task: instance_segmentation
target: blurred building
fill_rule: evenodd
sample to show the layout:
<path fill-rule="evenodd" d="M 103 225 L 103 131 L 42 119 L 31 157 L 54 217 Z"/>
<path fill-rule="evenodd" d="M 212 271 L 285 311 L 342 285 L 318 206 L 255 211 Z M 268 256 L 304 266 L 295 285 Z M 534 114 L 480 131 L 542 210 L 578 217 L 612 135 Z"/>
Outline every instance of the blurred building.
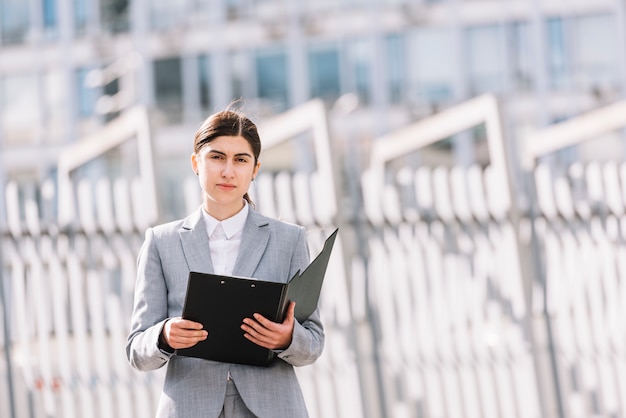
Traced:
<path fill-rule="evenodd" d="M 204 116 L 227 105 L 232 99 L 245 98 L 247 108 L 258 120 L 316 97 L 323 98 L 329 108 L 336 140 L 352 145 L 369 143 L 370 139 L 484 92 L 497 93 L 503 105 L 506 130 L 514 141 L 534 129 L 584 112 L 624 96 L 626 57 L 623 2 L 617 0 L 541 1 L 400 0 L 356 1 L 223 0 L 219 1 L 167 0 L 47 0 L 39 1 L 3 0 L 0 7 L 0 176 L 22 182 L 40 180 L 55 170 L 57 156 L 64 147 L 85 137 L 129 105 L 140 104 L 149 107 L 161 182 L 175 184 L 187 167 L 192 134 Z M 477 158 L 460 141 L 457 145 L 458 160 Z"/>
<path fill-rule="evenodd" d="M 135 188 L 142 163 L 141 147 L 119 139 L 128 132 L 109 128 L 118 121 L 136 117 L 139 131 L 147 108 L 152 149 L 160 222 L 182 216 L 196 203 L 189 161 L 194 131 L 206 116 L 238 99 L 255 122 L 272 121 L 262 174 L 254 183 L 261 208 L 290 209 L 296 221 L 311 228 L 314 243 L 332 223 L 341 225 L 343 258 L 327 288 L 328 345 L 326 360 L 304 375 L 314 416 L 416 417 L 618 417 L 626 408 L 622 294 L 626 296 L 626 225 L 626 174 L 623 107 L 610 107 L 626 95 L 626 8 L 623 0 L 316 0 L 0 0 L 0 198 L 1 266 L 4 262 L 0 341 L 4 346 L 0 378 L 0 416 L 12 408 L 17 416 L 51 416 L 53 410 L 109 411 L 112 392 L 120 409 L 131 404 L 149 416 L 160 388 L 157 381 L 130 374 L 123 357 L 111 355 L 112 373 L 99 362 L 109 354 L 102 341 L 121 347 L 125 331 L 119 327 L 132 304 L 133 264 L 146 225 L 152 223 Z M 56 224 L 62 190 L 71 168 L 78 209 L 73 230 Z M 277 128 L 277 123 L 302 123 L 313 130 L 327 119 L 321 137 Z M 324 111 L 293 115 L 282 119 L 279 115 L 319 97 Z M 45 358 L 47 344 L 66 342 L 72 349 L 57 353 L 71 368 L 53 356 Z M 523 181 L 508 183 L 508 170 Z M 316 155 L 316 145 L 331 147 Z M 584 115 L 600 109 L 590 122 Z M 479 117 L 463 118 L 478 108 Z M 53 296 L 33 290 L 50 288 Z"/>

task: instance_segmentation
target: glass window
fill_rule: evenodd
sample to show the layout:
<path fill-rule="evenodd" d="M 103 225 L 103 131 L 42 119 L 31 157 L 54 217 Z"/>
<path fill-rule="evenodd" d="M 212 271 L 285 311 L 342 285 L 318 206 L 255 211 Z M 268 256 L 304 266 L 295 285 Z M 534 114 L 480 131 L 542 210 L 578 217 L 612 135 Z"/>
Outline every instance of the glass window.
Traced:
<path fill-rule="evenodd" d="M 128 31 L 129 27 L 129 0 L 101 0 L 101 14 L 103 29 L 115 33 Z"/>
<path fill-rule="evenodd" d="M 229 66 L 231 78 L 231 86 L 232 98 L 236 99 L 255 96 L 257 90 L 250 85 L 256 82 L 249 60 L 249 55 L 248 51 L 234 51 L 230 53 L 229 60 Z"/>
<path fill-rule="evenodd" d="M 617 84 L 617 58 L 619 54 L 616 43 L 614 22 L 612 16 L 604 15 L 581 16 L 577 20 L 577 29 L 572 43 L 575 48 L 577 80 L 582 84 L 580 88 L 587 89 L 610 88 Z"/>
<path fill-rule="evenodd" d="M 467 53 L 467 61 L 470 89 L 472 94 L 478 94 L 486 92 L 501 92 L 504 86 L 505 66 L 502 33 L 501 26 L 490 25 L 490 26 L 471 27 L 466 30 Z"/>
<path fill-rule="evenodd" d="M 409 85 L 408 100 L 423 103 L 436 104 L 448 101 L 453 97 L 453 83 L 456 76 L 457 68 L 454 53 L 454 39 L 450 30 L 443 28 L 420 28 L 411 33 L 409 59 Z"/>
<path fill-rule="evenodd" d="M 361 103 L 366 104 L 370 103 L 370 76 L 371 72 L 370 63 L 370 54 L 373 49 L 367 40 L 355 40 L 347 44 L 347 76 L 345 80 L 346 85 L 343 90 L 357 93 Z"/>
<path fill-rule="evenodd" d="M 40 104 L 39 77 L 31 74 L 22 74 L 13 76 L 6 76 L 0 80 L 0 127 L 3 131 L 1 136 L 6 144 L 20 144 L 35 143 L 37 140 L 37 130 L 41 125 L 42 117 Z"/>
<path fill-rule="evenodd" d="M 76 35 L 80 36 L 86 34 L 89 17 L 89 8 L 87 4 L 89 0 L 74 0 L 73 4 L 74 22 L 74 27 Z"/>
<path fill-rule="evenodd" d="M 22 0 L 2 0 L 0 3 L 0 26 L 2 43 L 6 45 L 15 44 L 24 42 L 29 30 L 29 10 L 28 6 L 29 2 Z"/>
<path fill-rule="evenodd" d="M 182 119 L 183 102 L 182 97 L 182 74 L 181 59 L 178 57 L 154 61 L 154 65 L 155 99 L 157 108 L 161 111 L 165 120 L 170 123 L 179 123 Z"/>
<path fill-rule="evenodd" d="M 289 82 L 287 62 L 287 57 L 285 51 L 276 50 L 272 51 L 259 51 L 256 56 L 256 71 L 258 91 L 258 97 L 267 102 L 273 110 L 280 112 L 287 109 L 288 101 L 288 84 Z"/>
<path fill-rule="evenodd" d="M 513 22 L 510 27 L 510 45 L 511 69 L 514 88 L 518 91 L 530 91 L 533 86 L 532 58 L 530 36 L 530 24 L 527 22 Z"/>
<path fill-rule="evenodd" d="M 200 91 L 199 94 L 200 105 L 203 113 L 209 113 L 212 107 L 211 92 L 211 78 L 210 59 L 207 55 L 202 55 L 198 57 L 198 64 L 199 86 Z"/>
<path fill-rule="evenodd" d="M 389 97 L 392 103 L 399 103 L 405 100 L 406 70 L 405 38 L 403 34 L 390 34 L 386 40 L 387 67 L 389 91 Z"/>
<path fill-rule="evenodd" d="M 78 68 L 75 73 L 77 100 L 77 110 L 80 118 L 87 118 L 94 115 L 96 102 L 99 94 L 98 89 L 88 85 L 87 81 L 91 68 Z"/>
<path fill-rule="evenodd" d="M 564 33 L 564 23 L 562 18 L 552 18 L 547 21 L 548 50 L 547 51 L 549 73 L 552 88 L 563 89 L 569 82 L 566 47 Z"/>
<path fill-rule="evenodd" d="M 310 86 L 310 97 L 318 97 L 330 102 L 335 100 L 341 95 L 339 72 L 339 53 L 336 47 L 314 47 L 309 50 L 308 57 L 308 62 Z"/>
<path fill-rule="evenodd" d="M 50 33 L 54 33 L 57 23 L 57 19 L 56 0 L 43 0 L 43 25 L 46 32 Z"/>
<path fill-rule="evenodd" d="M 151 27 L 156 30 L 169 28 L 183 21 L 185 14 L 185 0 L 152 0 L 146 3 L 149 10 L 150 22 Z"/>

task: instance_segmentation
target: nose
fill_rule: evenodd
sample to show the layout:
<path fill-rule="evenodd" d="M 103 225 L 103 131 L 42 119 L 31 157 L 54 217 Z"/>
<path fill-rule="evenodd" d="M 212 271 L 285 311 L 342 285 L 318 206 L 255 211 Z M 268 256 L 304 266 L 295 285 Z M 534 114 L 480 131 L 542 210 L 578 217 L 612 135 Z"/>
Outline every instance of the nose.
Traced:
<path fill-rule="evenodd" d="M 222 173 L 222 177 L 227 178 L 232 178 L 234 174 L 233 163 L 233 162 L 229 160 L 228 159 L 223 166 Z"/>

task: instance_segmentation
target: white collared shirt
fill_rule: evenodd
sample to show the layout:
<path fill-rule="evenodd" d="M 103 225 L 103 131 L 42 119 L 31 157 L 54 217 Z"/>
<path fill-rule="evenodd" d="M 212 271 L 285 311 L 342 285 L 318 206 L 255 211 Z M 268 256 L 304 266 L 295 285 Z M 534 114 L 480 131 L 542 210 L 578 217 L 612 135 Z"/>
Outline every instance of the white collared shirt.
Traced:
<path fill-rule="evenodd" d="M 219 221 L 206 212 L 203 207 L 203 214 L 209 239 L 211 260 L 215 274 L 224 275 L 232 275 L 239 250 L 244 226 L 249 212 L 248 203 L 245 202 L 244 207 L 235 215 L 222 221 Z"/>

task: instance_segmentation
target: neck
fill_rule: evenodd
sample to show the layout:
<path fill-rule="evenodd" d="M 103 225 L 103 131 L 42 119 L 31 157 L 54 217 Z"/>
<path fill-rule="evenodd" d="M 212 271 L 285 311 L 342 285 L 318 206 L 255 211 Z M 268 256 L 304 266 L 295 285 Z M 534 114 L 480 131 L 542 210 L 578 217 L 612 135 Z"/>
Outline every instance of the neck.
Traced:
<path fill-rule="evenodd" d="M 214 218 L 220 221 L 227 219 L 235 215 L 243 209 L 245 202 L 242 200 L 240 204 L 234 205 L 227 205 L 229 206 L 215 204 L 214 202 L 205 201 L 203 207 L 206 212 Z"/>

